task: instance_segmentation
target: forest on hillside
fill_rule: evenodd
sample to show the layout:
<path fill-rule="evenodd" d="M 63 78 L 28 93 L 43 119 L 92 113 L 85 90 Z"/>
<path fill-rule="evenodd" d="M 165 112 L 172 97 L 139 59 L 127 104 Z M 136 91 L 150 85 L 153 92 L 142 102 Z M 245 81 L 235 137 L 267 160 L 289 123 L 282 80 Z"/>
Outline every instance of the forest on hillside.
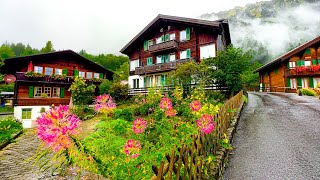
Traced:
<path fill-rule="evenodd" d="M 268 62 L 301 44 L 302 44 L 320 35 L 320 0 L 272 0 L 270 1 L 262 1 L 244 6 L 245 7 L 238 7 L 225 11 L 217 12 L 219 13 L 204 14 L 200 16 L 201 19 L 214 20 L 224 18 L 228 19 L 229 23 L 232 42 L 235 46 L 243 48 L 245 50 L 252 50 L 255 54 L 255 59 L 264 64 Z"/>

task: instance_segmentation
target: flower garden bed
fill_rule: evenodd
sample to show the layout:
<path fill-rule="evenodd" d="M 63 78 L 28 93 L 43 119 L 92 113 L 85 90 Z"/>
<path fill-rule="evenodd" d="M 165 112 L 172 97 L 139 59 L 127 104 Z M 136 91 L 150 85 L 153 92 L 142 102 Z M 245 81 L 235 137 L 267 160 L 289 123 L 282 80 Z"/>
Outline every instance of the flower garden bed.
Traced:
<path fill-rule="evenodd" d="M 4 148 L 6 146 L 13 140 L 19 136 L 21 133 L 22 135 L 22 124 L 16 121 L 10 117 L 7 118 L 2 120 L 0 120 L 0 132 L 1 130 L 0 137 L 0 150 Z"/>

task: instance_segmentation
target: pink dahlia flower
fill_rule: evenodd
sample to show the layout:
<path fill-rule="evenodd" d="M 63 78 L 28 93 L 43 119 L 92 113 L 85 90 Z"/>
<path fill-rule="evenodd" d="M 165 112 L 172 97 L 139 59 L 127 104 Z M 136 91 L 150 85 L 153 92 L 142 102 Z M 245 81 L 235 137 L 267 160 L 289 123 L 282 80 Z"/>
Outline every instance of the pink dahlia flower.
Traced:
<path fill-rule="evenodd" d="M 136 158 L 140 155 L 138 154 L 141 148 L 141 143 L 140 145 L 139 141 L 136 141 L 132 139 L 129 139 L 124 145 L 124 151 L 127 155 L 128 156 L 134 158 Z"/>
<path fill-rule="evenodd" d="M 201 118 L 197 120 L 196 119 L 196 124 L 200 129 L 200 131 L 204 132 L 202 133 L 208 134 L 212 132 L 215 128 L 215 126 L 213 122 L 213 116 L 205 114 L 203 114 Z"/>
<path fill-rule="evenodd" d="M 195 100 L 190 103 L 190 107 L 192 111 L 199 111 L 200 110 L 202 106 L 200 101 L 199 100 Z"/>
<path fill-rule="evenodd" d="M 139 134 L 143 133 L 144 131 L 147 127 L 147 121 L 146 121 L 141 118 L 136 118 L 138 119 L 134 120 L 133 129 L 134 133 Z"/>
<path fill-rule="evenodd" d="M 160 108 L 163 109 L 171 109 L 172 107 L 172 103 L 170 98 L 162 98 L 160 102 Z"/>

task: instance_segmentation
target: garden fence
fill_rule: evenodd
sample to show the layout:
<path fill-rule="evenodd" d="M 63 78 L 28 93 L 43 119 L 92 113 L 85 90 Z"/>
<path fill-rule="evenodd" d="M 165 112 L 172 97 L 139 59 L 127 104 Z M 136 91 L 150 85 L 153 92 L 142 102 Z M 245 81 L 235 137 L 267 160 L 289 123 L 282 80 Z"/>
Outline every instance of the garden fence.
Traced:
<path fill-rule="evenodd" d="M 221 147 L 219 140 L 223 139 L 225 133 L 227 133 L 227 130 L 230 126 L 231 122 L 240 106 L 243 101 L 243 90 L 226 102 L 223 107 L 221 107 L 218 113 L 214 117 L 216 125 L 214 132 L 208 135 L 201 134 L 197 134 L 193 136 L 193 140 L 190 146 L 183 144 L 178 148 L 173 148 L 171 153 L 166 155 L 166 160 L 162 160 L 159 166 L 153 165 L 152 168 L 155 175 L 151 178 L 152 180 L 173 179 L 208 179 L 212 178 L 207 174 L 212 168 L 212 163 L 207 163 L 204 159 L 210 155 L 217 155 L 217 150 Z M 206 168 L 207 172 L 204 171 Z"/>

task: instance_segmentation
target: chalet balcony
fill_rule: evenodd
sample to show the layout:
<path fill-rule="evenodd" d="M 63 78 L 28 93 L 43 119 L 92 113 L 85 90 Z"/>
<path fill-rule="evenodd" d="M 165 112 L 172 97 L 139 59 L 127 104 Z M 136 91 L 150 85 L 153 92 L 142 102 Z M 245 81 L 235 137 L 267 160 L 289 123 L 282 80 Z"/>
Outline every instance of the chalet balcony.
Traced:
<path fill-rule="evenodd" d="M 286 75 L 287 77 L 302 76 L 309 76 L 320 75 L 320 65 L 315 65 L 311 66 L 306 66 L 308 67 L 303 66 L 291 68 L 286 70 Z"/>
<path fill-rule="evenodd" d="M 151 53 L 155 53 L 163 51 L 172 50 L 177 50 L 179 46 L 179 43 L 175 40 L 172 40 L 168 41 L 158 44 L 153 45 L 149 47 L 149 52 Z"/>
<path fill-rule="evenodd" d="M 47 83 L 64 84 L 72 84 L 70 83 L 74 82 L 74 76 L 66 76 L 63 78 L 56 78 L 56 79 L 51 76 L 47 75 L 43 75 L 43 77 L 29 77 L 25 75 L 25 72 L 16 72 L 16 79 L 17 81 L 30 82 L 30 81 L 35 82 Z M 101 83 L 102 80 L 100 79 L 86 79 L 87 84 L 88 83 L 92 83 L 97 84 Z"/>
<path fill-rule="evenodd" d="M 194 61 L 194 59 L 185 59 L 181 60 L 178 60 L 166 63 L 152 65 L 150 66 L 137 67 L 135 70 L 135 74 L 137 75 L 141 75 L 151 73 L 161 72 L 166 71 L 174 70 L 176 69 L 178 64 L 181 64 L 187 62 Z"/>

